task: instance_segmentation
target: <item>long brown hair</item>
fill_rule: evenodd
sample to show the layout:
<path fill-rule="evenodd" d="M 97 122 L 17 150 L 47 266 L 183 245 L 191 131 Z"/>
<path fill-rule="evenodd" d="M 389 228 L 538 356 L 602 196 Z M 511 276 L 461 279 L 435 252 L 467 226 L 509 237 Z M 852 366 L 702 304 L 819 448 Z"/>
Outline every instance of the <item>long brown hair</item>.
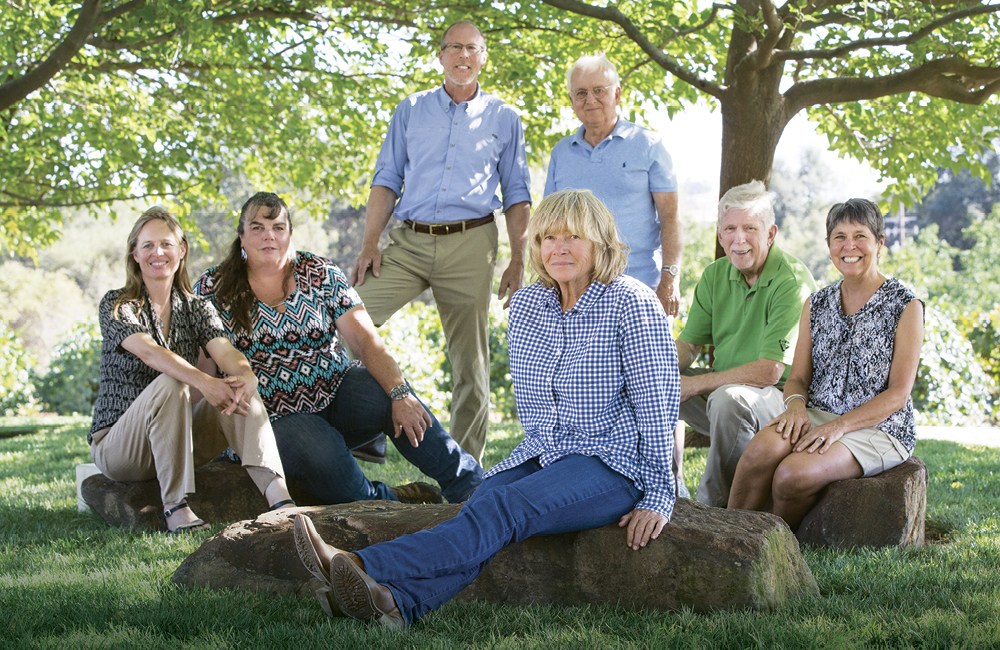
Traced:
<path fill-rule="evenodd" d="M 247 265 L 241 242 L 247 220 L 256 216 L 259 208 L 263 207 L 271 209 L 269 213 L 261 216 L 270 220 L 276 219 L 284 212 L 288 222 L 289 233 L 293 230 L 290 214 L 284 201 L 274 193 L 266 192 L 258 192 L 248 199 L 242 207 L 237 228 L 238 235 L 231 244 L 228 255 L 218 267 L 215 296 L 220 307 L 229 312 L 236 327 L 248 333 L 252 330 L 252 315 L 256 307 L 257 299 L 250 285 L 247 273 Z M 292 273 L 292 267 L 289 263 L 288 270 Z"/>
<path fill-rule="evenodd" d="M 139 302 L 140 309 L 144 304 L 143 281 L 140 267 L 134 256 L 140 233 L 146 224 L 155 220 L 164 222 L 183 247 L 184 252 L 173 278 L 173 286 L 188 295 L 194 294 L 186 266 L 189 249 L 188 240 L 177 218 L 161 206 L 155 206 L 148 209 L 137 219 L 130 232 L 127 242 L 127 253 L 125 258 L 126 274 L 126 281 L 123 292 L 116 301 L 112 313 L 114 318 L 118 319 L 120 306 L 127 302 Z"/>

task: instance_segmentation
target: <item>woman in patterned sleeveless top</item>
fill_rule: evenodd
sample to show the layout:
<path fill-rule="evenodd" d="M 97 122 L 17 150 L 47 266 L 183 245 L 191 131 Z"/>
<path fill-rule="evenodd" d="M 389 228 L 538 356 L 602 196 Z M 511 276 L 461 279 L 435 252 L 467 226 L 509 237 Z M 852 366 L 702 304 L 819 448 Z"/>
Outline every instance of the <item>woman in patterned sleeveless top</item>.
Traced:
<path fill-rule="evenodd" d="M 784 391 L 786 409 L 754 437 L 738 463 L 728 508 L 764 510 L 773 499 L 773 510 L 795 530 L 815 502 L 821 490 L 834 481 L 878 474 L 909 459 L 916 441 L 911 392 L 918 368 L 923 334 L 923 303 L 896 279 L 887 278 L 878 270 L 878 257 L 884 244 L 884 219 L 875 204 L 862 198 L 834 205 L 827 216 L 827 241 L 833 263 L 844 279 L 813 294 L 803 309 L 793 364 Z"/>
<path fill-rule="evenodd" d="M 188 241 L 174 215 L 157 206 L 144 212 L 129 234 L 125 287 L 107 293 L 100 304 L 100 321 L 103 337 L 98 396 L 95 405 L 92 428 L 88 436 L 93 460 L 105 476 L 122 482 L 158 479 L 164 511 L 162 518 L 168 533 L 198 530 L 210 527 L 192 512 L 185 497 L 195 491 L 194 467 L 207 463 L 230 445 L 242 456 L 242 462 L 272 510 L 294 504 L 289 497 L 272 429 L 257 389 L 258 382 L 246 358 L 229 343 L 216 310 L 209 300 L 193 295 L 186 268 Z M 199 371 L 195 366 L 202 349 L 229 375 L 223 380 Z M 190 397 L 193 390 L 204 396 L 193 408 Z"/>

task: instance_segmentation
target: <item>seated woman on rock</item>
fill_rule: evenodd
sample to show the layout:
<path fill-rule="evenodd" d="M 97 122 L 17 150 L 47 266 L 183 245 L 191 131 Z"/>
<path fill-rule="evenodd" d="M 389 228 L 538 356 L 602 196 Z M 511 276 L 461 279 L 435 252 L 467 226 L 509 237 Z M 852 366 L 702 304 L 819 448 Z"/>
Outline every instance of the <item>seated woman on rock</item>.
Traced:
<path fill-rule="evenodd" d="M 540 281 L 515 293 L 511 301 L 508 338 L 514 390 L 525 438 L 506 460 L 498 464 L 456 517 L 425 530 L 350 553 L 325 545 L 309 517 L 295 517 L 296 546 L 306 568 L 326 586 L 316 592 L 325 611 L 402 629 L 446 602 L 473 581 L 501 548 L 534 535 L 548 535 L 603 526 L 616 521 L 628 528 L 623 537 L 628 547 L 638 550 L 658 535 L 671 516 L 675 500 L 675 481 L 672 469 L 673 436 L 681 393 L 676 354 L 667 318 L 653 290 L 624 274 L 627 247 L 618 238 L 611 212 L 588 191 L 568 190 L 552 194 L 540 203 L 528 226 L 530 262 Z"/>
<path fill-rule="evenodd" d="M 296 252 L 291 244 L 292 226 L 286 205 L 276 194 L 259 192 L 244 204 L 229 255 L 220 265 L 205 272 L 194 290 L 209 297 L 218 308 L 227 334 L 235 346 L 246 355 L 261 380 L 260 392 L 271 418 L 278 449 L 289 479 L 299 480 L 320 503 L 332 504 L 363 500 L 385 500 L 415 502 L 440 502 L 442 493 L 451 503 L 465 501 L 483 480 L 483 469 L 451 437 L 411 391 L 377 333 L 370 317 L 340 268 L 328 260 L 305 252 Z M 423 482 L 393 488 L 367 478 L 350 452 L 384 433 L 389 434 L 402 456 L 441 485 L 441 490 Z M 363 367 L 351 362 L 340 338 L 359 354 Z"/>
<path fill-rule="evenodd" d="M 257 390 L 257 380 L 246 358 L 229 343 L 216 310 L 209 300 L 193 295 L 185 264 L 188 252 L 187 239 L 174 215 L 157 206 L 146 211 L 136 222 L 128 238 L 125 288 L 109 291 L 100 303 L 100 323 L 103 336 L 99 387 L 89 439 L 94 464 L 109 478 L 120 481 L 142 481 L 156 478 L 160 486 L 165 526 L 170 533 L 210 527 L 190 510 L 185 497 L 196 491 L 194 468 L 211 460 L 228 446 L 234 449 L 272 510 L 291 505 L 269 420 Z M 224 380 L 205 374 L 195 367 L 202 349 L 229 375 Z M 189 389 L 198 390 L 205 398 L 192 408 Z"/>
<path fill-rule="evenodd" d="M 753 437 L 737 466 L 728 508 L 764 510 L 772 499 L 774 511 L 795 531 L 823 488 L 834 481 L 878 474 L 907 460 L 915 446 L 915 423 L 910 395 L 918 369 L 923 333 L 923 303 L 896 279 L 888 279 L 878 270 L 878 257 L 884 245 L 884 220 L 876 205 L 861 198 L 834 205 L 827 216 L 827 241 L 833 263 L 844 279 L 813 294 L 803 308 L 792 369 L 784 388 L 786 410 Z"/>

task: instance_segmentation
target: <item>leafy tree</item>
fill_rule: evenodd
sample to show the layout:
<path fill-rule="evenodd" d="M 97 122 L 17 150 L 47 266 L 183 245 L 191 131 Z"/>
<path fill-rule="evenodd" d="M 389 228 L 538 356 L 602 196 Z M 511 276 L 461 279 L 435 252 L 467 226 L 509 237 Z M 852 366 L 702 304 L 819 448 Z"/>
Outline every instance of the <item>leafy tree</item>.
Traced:
<path fill-rule="evenodd" d="M 89 415 L 93 410 L 99 386 L 101 347 L 102 337 L 98 326 L 94 321 L 78 323 L 53 349 L 48 370 L 43 376 L 34 376 L 33 380 L 39 400 L 45 410 L 63 415 L 77 413 Z"/>
<path fill-rule="evenodd" d="M 688 0 L 592 4 L 578 0 L 485 4 L 471 0 L 405 0 L 395 3 L 274 0 L 253 3 L 138 0 L 0 1 L 0 74 L 7 74 L 0 84 L 0 237 L 7 246 L 25 251 L 56 236 L 57 211 L 69 206 L 104 205 L 117 198 L 169 198 L 205 206 L 219 201 L 226 170 L 236 169 L 255 187 L 303 189 L 318 209 L 331 196 L 358 200 L 392 107 L 407 91 L 431 85 L 440 77 L 429 64 L 436 49 L 431 35 L 456 18 L 471 16 L 487 31 L 493 60 L 483 84 L 516 104 L 525 113 L 531 159 L 541 161 L 560 134 L 551 128 L 567 115 L 563 75 L 568 62 L 583 53 L 604 49 L 620 64 L 634 118 L 655 107 L 674 112 L 706 95 L 720 109 L 723 125 L 721 188 L 770 175 L 775 147 L 789 119 L 803 110 L 819 123 L 839 153 L 866 160 L 885 176 L 900 179 L 891 189 L 897 197 L 911 197 L 934 184 L 935 164 L 987 175 L 978 159 L 995 135 L 1000 73 L 996 55 L 999 5 L 993 0 L 790 0 L 779 6 L 768 0 L 745 0 L 709 5 Z M 962 144 L 966 156 L 953 158 L 947 147 Z"/>
<path fill-rule="evenodd" d="M 31 381 L 31 368 L 34 362 L 32 355 L 25 350 L 15 332 L 9 329 L 0 320 L 0 415 L 14 415 L 20 408 L 33 406 L 35 400 L 34 387 Z"/>
<path fill-rule="evenodd" d="M 994 205 L 1000 204 L 1000 156 L 992 151 L 983 156 L 983 161 L 991 175 L 989 184 L 966 169 L 955 171 L 945 168 L 939 169 L 937 183 L 916 207 L 917 225 L 923 228 L 933 223 L 939 226 L 940 235 L 952 245 L 964 249 L 971 248 L 973 241 L 964 237 L 962 233 L 974 220 L 990 213 Z"/>

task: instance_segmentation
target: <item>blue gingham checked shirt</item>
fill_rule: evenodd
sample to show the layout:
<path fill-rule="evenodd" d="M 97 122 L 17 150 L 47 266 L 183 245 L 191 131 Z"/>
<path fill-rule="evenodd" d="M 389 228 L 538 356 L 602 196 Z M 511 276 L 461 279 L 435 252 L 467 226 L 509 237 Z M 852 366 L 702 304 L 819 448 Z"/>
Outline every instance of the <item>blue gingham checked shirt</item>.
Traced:
<path fill-rule="evenodd" d="M 652 510 L 670 518 L 676 499 L 672 460 L 680 394 L 680 381 L 676 351 L 666 315 L 653 291 L 630 276 L 620 276 L 607 286 L 594 281 L 573 307 L 564 313 L 555 291 L 537 283 L 515 292 L 510 307 L 508 342 L 515 397 L 525 437 L 508 458 L 487 472 L 487 477 L 536 457 L 543 467 L 571 454 L 599 457 L 610 468 L 631 479 L 644 494 L 635 507 Z"/>

